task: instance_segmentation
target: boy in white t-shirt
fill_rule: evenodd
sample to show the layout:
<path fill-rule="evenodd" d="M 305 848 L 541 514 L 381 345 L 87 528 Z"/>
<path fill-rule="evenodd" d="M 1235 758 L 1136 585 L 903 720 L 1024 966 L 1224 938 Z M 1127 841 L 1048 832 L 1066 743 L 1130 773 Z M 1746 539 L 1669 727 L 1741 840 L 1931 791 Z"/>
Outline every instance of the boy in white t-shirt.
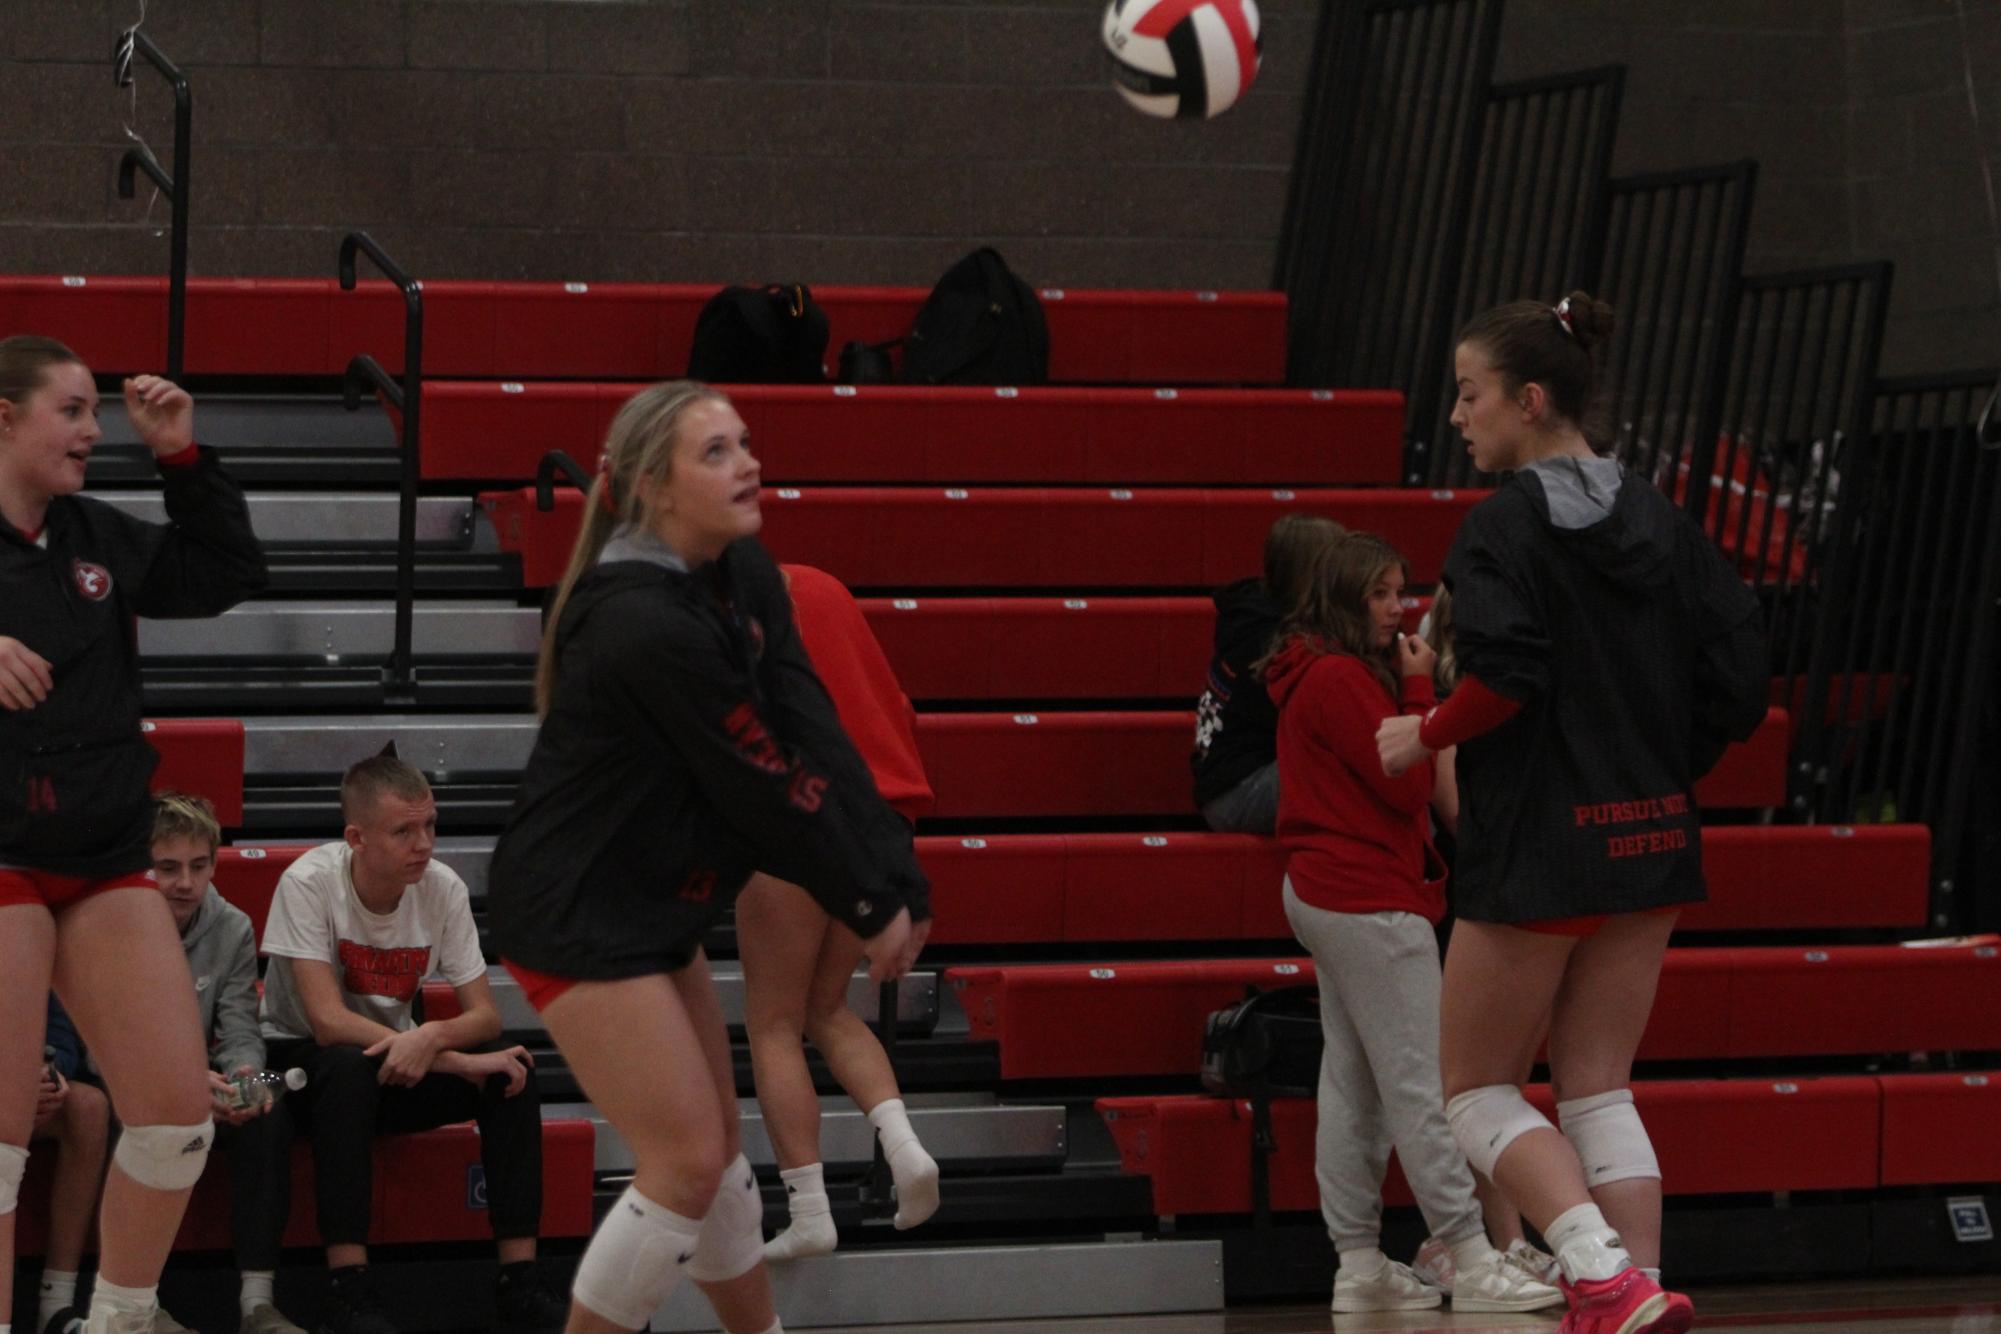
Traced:
<path fill-rule="evenodd" d="M 349 769 L 341 788 L 345 840 L 311 849 L 280 880 L 262 941 L 268 965 L 260 1020 L 273 1067 L 302 1066 L 310 1082 L 292 1099 L 313 1149 L 318 1222 L 333 1282 L 322 1330 L 329 1334 L 397 1334 L 366 1271 L 374 1137 L 474 1119 L 479 1123 L 492 1226 L 501 1259 L 494 1329 L 526 1334 L 561 1329 L 568 1304 L 541 1284 L 534 1265 L 541 1202 L 540 1108 L 526 1049 L 492 1045 L 502 1033 L 463 880 L 435 860 L 436 804 L 423 774 L 392 756 L 376 756 Z M 426 975 L 436 972 L 455 988 L 463 1012 L 451 1020 L 416 1023 L 411 1006 Z"/>

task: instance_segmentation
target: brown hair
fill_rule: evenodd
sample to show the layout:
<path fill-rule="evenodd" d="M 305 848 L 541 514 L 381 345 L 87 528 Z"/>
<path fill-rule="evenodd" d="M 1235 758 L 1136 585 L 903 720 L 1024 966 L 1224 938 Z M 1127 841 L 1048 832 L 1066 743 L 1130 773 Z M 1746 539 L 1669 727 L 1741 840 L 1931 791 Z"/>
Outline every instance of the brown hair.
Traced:
<path fill-rule="evenodd" d="M 646 519 L 636 484 L 643 478 L 658 483 L 668 479 L 680 419 L 687 408 L 699 401 L 730 402 L 724 393 L 694 380 L 663 382 L 638 391 L 618 410 L 607 432 L 600 467 L 585 500 L 585 516 L 564 575 L 553 598 L 544 627 L 533 686 L 538 716 L 547 715 L 553 695 L 556 664 L 556 635 L 562 614 L 577 581 L 596 563 L 612 533 L 622 525 L 643 523 Z"/>
<path fill-rule="evenodd" d="M 1317 552 L 1299 602 L 1281 622 L 1273 650 L 1252 669 L 1261 680 L 1278 647 L 1296 638 L 1304 640 L 1319 653 L 1344 653 L 1359 660 L 1395 699 L 1401 691 L 1393 653 L 1376 648 L 1366 605 L 1370 589 L 1392 566 L 1409 578 L 1407 561 L 1385 538 L 1367 532 L 1351 532 Z"/>
<path fill-rule="evenodd" d="M 73 363 L 81 365 L 82 361 L 68 346 L 56 340 L 36 335 L 15 335 L 0 340 L 0 398 L 18 404 L 47 383 L 47 370 L 53 366 Z"/>
<path fill-rule="evenodd" d="M 154 819 L 150 841 L 156 844 L 164 840 L 180 837 L 206 842 L 212 854 L 221 842 L 221 827 L 212 803 L 205 797 L 168 790 L 156 794 Z"/>
<path fill-rule="evenodd" d="M 378 754 L 356 763 L 347 770 L 341 783 L 340 798 L 343 820 L 349 824 L 359 823 L 358 817 L 369 813 L 385 792 L 407 801 L 419 801 L 431 795 L 430 784 L 419 770 L 391 754 Z"/>
<path fill-rule="evenodd" d="M 1529 299 L 1494 307 L 1474 316 L 1459 332 L 1454 345 L 1474 343 L 1484 352 L 1510 395 L 1530 383 L 1543 385 L 1555 414 L 1577 427 L 1596 447 L 1611 436 L 1607 410 L 1609 387 L 1603 369 L 1617 320 L 1613 307 L 1579 290 L 1554 306 Z"/>
<path fill-rule="evenodd" d="M 1326 517 L 1297 511 L 1284 514 L 1272 524 L 1265 542 L 1263 557 L 1263 579 L 1267 596 L 1279 607 L 1281 616 L 1288 614 L 1301 595 L 1315 556 L 1321 549 L 1339 540 L 1347 531 L 1340 523 Z"/>

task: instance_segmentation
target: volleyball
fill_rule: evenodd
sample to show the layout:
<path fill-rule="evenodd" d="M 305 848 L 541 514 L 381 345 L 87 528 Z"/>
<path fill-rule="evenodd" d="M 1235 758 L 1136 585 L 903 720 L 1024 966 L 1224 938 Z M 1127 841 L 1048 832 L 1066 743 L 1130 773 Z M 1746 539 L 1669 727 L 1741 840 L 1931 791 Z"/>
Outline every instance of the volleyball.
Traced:
<path fill-rule="evenodd" d="M 1257 75 L 1261 56 L 1260 18 L 1254 0 L 1111 0 L 1103 17 L 1102 40 L 1112 59 L 1114 84 L 1131 105 L 1147 114 L 1163 118 L 1213 117 L 1232 107 L 1251 87 Z"/>

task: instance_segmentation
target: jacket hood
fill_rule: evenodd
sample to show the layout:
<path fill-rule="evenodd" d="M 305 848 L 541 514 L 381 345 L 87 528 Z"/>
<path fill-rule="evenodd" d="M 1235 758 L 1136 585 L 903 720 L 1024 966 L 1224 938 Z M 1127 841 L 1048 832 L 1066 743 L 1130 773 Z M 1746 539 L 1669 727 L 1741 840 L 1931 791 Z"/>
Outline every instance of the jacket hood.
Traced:
<path fill-rule="evenodd" d="M 1657 585 L 1674 552 L 1676 509 L 1660 503 L 1658 493 L 1643 482 L 1636 482 L 1609 460 L 1587 460 L 1585 470 L 1555 469 L 1536 465 L 1516 475 L 1539 518 L 1592 568 L 1622 588 Z M 1607 478 L 1613 493 L 1606 505 Z"/>
<path fill-rule="evenodd" d="M 224 918 L 227 902 L 212 883 L 208 888 L 192 919 L 182 940 L 184 949 L 191 948 L 204 937 L 212 932 Z"/>
<path fill-rule="evenodd" d="M 1327 655 L 1310 644 L 1303 638 L 1295 637 L 1286 642 L 1277 652 L 1267 666 L 1265 676 L 1266 689 L 1275 705 L 1283 709 L 1291 696 L 1300 686 L 1313 665 Z"/>
<path fill-rule="evenodd" d="M 1260 619 L 1269 620 L 1276 618 L 1277 610 L 1264 588 L 1262 578 L 1250 577 L 1232 582 L 1214 593 L 1212 600 L 1217 612 L 1219 629 L 1225 632 Z"/>

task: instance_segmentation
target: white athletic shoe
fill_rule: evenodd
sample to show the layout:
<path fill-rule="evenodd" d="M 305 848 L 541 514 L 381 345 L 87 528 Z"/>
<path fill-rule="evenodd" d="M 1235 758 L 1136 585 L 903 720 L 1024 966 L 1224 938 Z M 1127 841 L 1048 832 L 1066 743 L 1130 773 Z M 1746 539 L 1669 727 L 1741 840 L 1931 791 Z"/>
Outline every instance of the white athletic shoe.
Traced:
<path fill-rule="evenodd" d="M 1332 1296 L 1331 1308 L 1334 1313 L 1357 1313 L 1435 1309 L 1442 1304 L 1441 1291 L 1426 1284 L 1407 1266 L 1394 1261 L 1386 1261 L 1382 1269 L 1366 1278 L 1355 1278 L 1345 1270 L 1337 1271 Z"/>
<path fill-rule="evenodd" d="M 1443 1291 L 1450 1291 L 1456 1276 L 1456 1265 L 1450 1247 L 1435 1236 L 1428 1236 L 1418 1250 L 1411 1264 L 1412 1271 L 1425 1284 Z"/>
<path fill-rule="evenodd" d="M 1504 1253 L 1509 1261 L 1539 1282 L 1553 1286 L 1557 1286 L 1562 1273 L 1560 1264 L 1553 1255 L 1534 1246 L 1523 1239 L 1516 1239 Z"/>
<path fill-rule="evenodd" d="M 1540 1310 L 1564 1304 L 1566 1299 L 1559 1289 L 1534 1278 L 1503 1255 L 1496 1253 L 1494 1259 L 1458 1273 L 1450 1291 L 1454 1312 L 1523 1312 Z"/>

